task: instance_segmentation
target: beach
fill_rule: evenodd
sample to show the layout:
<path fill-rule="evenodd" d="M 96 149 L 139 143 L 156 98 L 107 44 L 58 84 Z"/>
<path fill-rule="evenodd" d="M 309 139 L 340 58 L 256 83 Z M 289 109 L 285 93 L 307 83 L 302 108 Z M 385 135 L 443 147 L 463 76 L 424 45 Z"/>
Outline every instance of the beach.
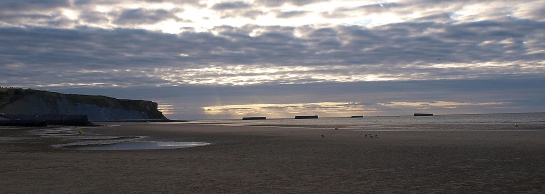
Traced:
<path fill-rule="evenodd" d="M 50 145 L 65 143 L 59 138 L 47 138 L 29 137 L 27 131 L 31 128 L 1 130 L 0 135 L 4 140 L 0 145 L 0 193 L 195 193 L 476 193 L 545 193 L 545 124 L 520 125 L 515 128 L 510 124 L 489 124 L 482 130 L 470 130 L 484 126 L 455 124 L 443 125 L 438 124 L 405 126 L 394 126 L 414 129 L 447 128 L 457 130 L 390 130 L 367 128 L 360 130 L 336 129 L 332 128 L 225 126 L 187 123 L 179 124 L 135 123 L 124 123 L 119 126 L 88 127 L 81 129 L 85 135 L 122 136 L 139 136 L 148 141 L 208 142 L 210 145 L 179 149 L 110 151 L 106 150 L 79 150 L 67 148 L 55 148 Z"/>

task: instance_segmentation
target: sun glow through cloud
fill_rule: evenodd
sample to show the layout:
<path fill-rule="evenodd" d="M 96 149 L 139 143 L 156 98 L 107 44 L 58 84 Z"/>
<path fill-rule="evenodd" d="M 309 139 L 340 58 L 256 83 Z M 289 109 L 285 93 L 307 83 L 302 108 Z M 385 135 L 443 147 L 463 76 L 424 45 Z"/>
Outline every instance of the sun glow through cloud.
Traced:
<path fill-rule="evenodd" d="M 262 115 L 266 115 L 272 118 L 286 118 L 301 114 L 308 115 L 315 115 L 313 114 L 332 116 L 345 116 L 355 114 L 360 114 L 376 111 L 372 108 L 366 108 L 364 105 L 352 102 L 320 102 L 316 103 L 301 103 L 279 104 L 252 104 L 230 105 L 211 106 L 203 107 L 205 114 L 212 115 L 231 115 L 235 117 Z"/>
<path fill-rule="evenodd" d="M 266 116 L 272 118 L 289 118 L 295 115 L 318 115 L 328 117 L 347 117 L 351 115 L 361 115 L 370 116 L 378 113 L 385 107 L 411 111 L 424 110 L 441 110 L 456 109 L 464 107 L 492 107 L 505 105 L 505 102 L 463 102 L 445 101 L 413 102 L 394 102 L 370 104 L 364 105 L 363 103 L 349 102 L 329 102 L 307 103 L 272 104 L 248 104 L 226 105 L 211 106 L 203 107 L 204 113 L 208 115 L 238 118 L 246 116 Z"/>

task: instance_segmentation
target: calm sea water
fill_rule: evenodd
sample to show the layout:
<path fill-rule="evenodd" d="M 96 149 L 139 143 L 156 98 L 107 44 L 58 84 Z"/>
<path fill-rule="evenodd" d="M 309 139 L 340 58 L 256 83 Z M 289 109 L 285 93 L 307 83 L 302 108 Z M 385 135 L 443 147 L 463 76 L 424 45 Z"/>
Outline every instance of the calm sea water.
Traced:
<path fill-rule="evenodd" d="M 545 112 L 541 113 L 513 113 L 491 114 L 442 115 L 428 116 L 414 116 L 410 115 L 404 116 L 371 116 L 360 118 L 336 118 L 330 117 L 315 119 L 294 119 L 290 118 L 282 119 L 252 120 L 236 120 L 232 119 L 220 120 L 206 120 L 194 121 L 194 123 L 212 124 L 234 126 L 269 126 L 292 127 L 321 128 L 332 128 L 336 127 L 354 129 L 369 129 L 392 130 L 410 130 L 414 129 L 429 130 L 460 130 L 464 129 L 473 130 L 507 130 L 514 129 L 545 130 Z"/>

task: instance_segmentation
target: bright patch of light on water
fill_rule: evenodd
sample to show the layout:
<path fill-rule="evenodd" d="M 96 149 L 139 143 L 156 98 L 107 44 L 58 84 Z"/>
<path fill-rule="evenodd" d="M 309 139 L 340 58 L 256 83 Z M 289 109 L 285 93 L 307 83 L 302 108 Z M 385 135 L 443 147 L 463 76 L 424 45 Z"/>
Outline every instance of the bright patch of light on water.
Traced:
<path fill-rule="evenodd" d="M 187 148 L 192 147 L 209 145 L 211 143 L 201 142 L 156 142 L 153 141 L 149 142 L 127 142 L 111 144 L 101 145 L 95 145 L 79 146 L 74 149 L 81 150 L 143 150 L 166 149 L 170 149 Z"/>

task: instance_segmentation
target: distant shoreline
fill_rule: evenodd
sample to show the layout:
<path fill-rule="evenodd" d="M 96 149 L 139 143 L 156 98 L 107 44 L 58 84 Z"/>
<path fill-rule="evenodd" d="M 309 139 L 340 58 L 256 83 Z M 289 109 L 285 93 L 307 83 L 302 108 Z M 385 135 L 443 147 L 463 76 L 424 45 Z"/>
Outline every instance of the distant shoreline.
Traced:
<path fill-rule="evenodd" d="M 433 114 L 433 116 L 461 116 L 468 115 L 466 116 L 485 115 L 495 115 L 516 114 L 545 114 L 545 112 L 510 112 L 512 113 L 507 112 L 505 113 L 478 113 L 456 114 Z M 360 115 L 353 117 L 352 115 L 342 116 L 321 116 L 317 119 L 330 118 L 362 118 L 383 117 L 414 117 L 414 113 L 410 113 L 412 114 L 394 115 Z M 195 119 L 187 119 L 187 121 L 196 121 L 217 120 L 240 120 L 245 117 L 233 117 L 231 118 L 217 118 Z M 266 117 L 265 116 L 266 120 L 288 119 L 294 119 L 294 117 L 286 116 L 288 117 Z M 183 120 L 185 119 L 180 119 Z"/>

